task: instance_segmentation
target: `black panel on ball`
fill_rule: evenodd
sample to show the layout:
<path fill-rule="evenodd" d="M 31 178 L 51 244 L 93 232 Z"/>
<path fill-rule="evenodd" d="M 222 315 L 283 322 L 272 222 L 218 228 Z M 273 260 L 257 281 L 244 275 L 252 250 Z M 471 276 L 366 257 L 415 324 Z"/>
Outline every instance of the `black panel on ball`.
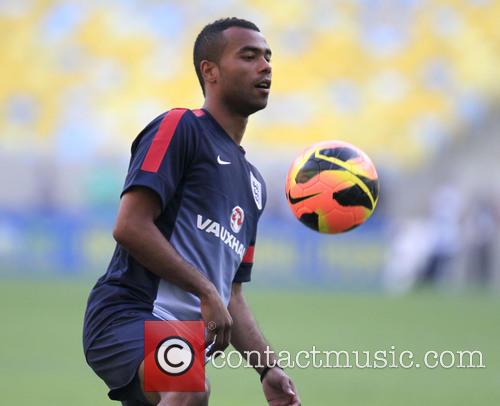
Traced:
<path fill-rule="evenodd" d="M 373 206 L 371 201 L 368 195 L 358 185 L 354 185 L 350 187 L 337 192 L 334 192 L 332 198 L 337 201 L 340 205 L 345 206 L 362 206 L 372 210 Z"/>
<path fill-rule="evenodd" d="M 298 184 L 302 184 L 307 182 L 317 175 L 321 172 L 327 170 L 346 170 L 346 169 L 334 163 L 324 160 L 320 158 L 316 158 L 313 153 L 306 163 L 302 167 L 298 172 L 295 178 L 295 182 Z"/>
<path fill-rule="evenodd" d="M 301 168 L 297 174 L 294 181 L 298 184 L 306 183 L 307 182 L 319 173 L 320 169 L 318 162 L 315 158 L 311 157 Z"/>
<path fill-rule="evenodd" d="M 320 172 L 327 170 L 339 170 L 343 171 L 348 170 L 336 164 L 319 158 Z"/>
<path fill-rule="evenodd" d="M 375 202 L 378 198 L 379 192 L 379 184 L 378 179 L 370 179 L 360 175 L 358 175 L 358 177 L 368 188 L 369 189 L 373 199 Z"/>
<path fill-rule="evenodd" d="M 319 231 L 319 221 L 318 214 L 314 213 L 304 213 L 299 219 L 300 221 L 308 227 L 316 231 Z"/>
<path fill-rule="evenodd" d="M 333 158 L 335 158 L 344 161 L 344 162 L 354 158 L 360 157 L 357 151 L 351 148 L 347 147 L 337 147 L 335 148 L 323 149 L 319 151 L 320 154 Z"/>

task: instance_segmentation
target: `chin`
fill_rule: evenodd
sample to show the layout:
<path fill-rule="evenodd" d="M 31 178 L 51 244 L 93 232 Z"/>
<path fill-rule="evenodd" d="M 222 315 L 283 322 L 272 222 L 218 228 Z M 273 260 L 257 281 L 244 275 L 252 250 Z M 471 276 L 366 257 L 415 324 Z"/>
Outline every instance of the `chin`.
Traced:
<path fill-rule="evenodd" d="M 253 101 L 252 103 L 247 103 L 246 108 L 246 115 L 248 116 L 261 110 L 265 108 L 266 108 L 268 101 L 267 97 L 266 99 L 257 101 Z"/>
<path fill-rule="evenodd" d="M 251 97 L 244 97 L 241 94 L 240 97 L 228 98 L 225 101 L 226 105 L 228 105 L 233 111 L 242 116 L 247 117 L 254 113 L 263 109 L 267 106 L 268 101 L 268 97 L 264 97 L 256 98 L 255 96 Z"/>

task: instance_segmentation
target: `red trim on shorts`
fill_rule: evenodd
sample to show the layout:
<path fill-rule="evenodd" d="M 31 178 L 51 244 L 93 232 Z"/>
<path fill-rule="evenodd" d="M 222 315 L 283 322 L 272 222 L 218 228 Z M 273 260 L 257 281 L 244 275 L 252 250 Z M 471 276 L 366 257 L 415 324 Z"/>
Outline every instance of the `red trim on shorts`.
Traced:
<path fill-rule="evenodd" d="M 169 111 L 163 119 L 158 130 L 155 135 L 141 167 L 141 170 L 155 173 L 157 172 L 167 151 L 176 129 L 179 122 L 182 117 L 187 110 L 188 109 L 174 109 Z"/>

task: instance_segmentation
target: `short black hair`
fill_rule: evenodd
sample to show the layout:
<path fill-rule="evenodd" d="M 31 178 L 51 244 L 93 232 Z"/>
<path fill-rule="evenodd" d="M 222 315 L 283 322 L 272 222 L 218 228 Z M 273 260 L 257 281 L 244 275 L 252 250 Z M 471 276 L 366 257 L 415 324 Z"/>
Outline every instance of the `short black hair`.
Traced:
<path fill-rule="evenodd" d="M 253 23 L 247 20 L 234 17 L 217 20 L 205 26 L 198 35 L 194 43 L 193 58 L 196 73 L 204 95 L 205 95 L 205 88 L 200 66 L 201 61 L 206 60 L 218 62 L 225 45 L 223 35 L 223 31 L 232 27 L 237 27 L 249 29 L 260 32 L 259 28 Z"/>

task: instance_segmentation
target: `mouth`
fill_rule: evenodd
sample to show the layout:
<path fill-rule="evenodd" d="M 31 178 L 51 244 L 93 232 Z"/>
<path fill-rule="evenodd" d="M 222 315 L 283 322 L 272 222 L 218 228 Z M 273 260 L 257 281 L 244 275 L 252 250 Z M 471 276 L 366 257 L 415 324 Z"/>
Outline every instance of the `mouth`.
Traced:
<path fill-rule="evenodd" d="M 255 84 L 255 87 L 263 92 L 268 93 L 269 93 L 271 85 L 271 80 L 269 79 L 265 79 L 260 81 Z"/>

